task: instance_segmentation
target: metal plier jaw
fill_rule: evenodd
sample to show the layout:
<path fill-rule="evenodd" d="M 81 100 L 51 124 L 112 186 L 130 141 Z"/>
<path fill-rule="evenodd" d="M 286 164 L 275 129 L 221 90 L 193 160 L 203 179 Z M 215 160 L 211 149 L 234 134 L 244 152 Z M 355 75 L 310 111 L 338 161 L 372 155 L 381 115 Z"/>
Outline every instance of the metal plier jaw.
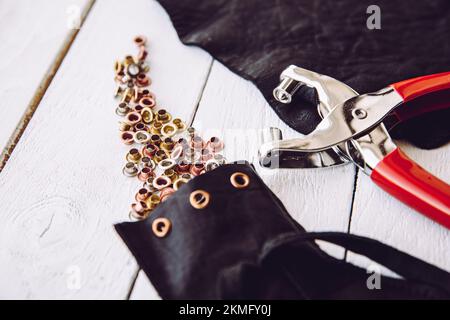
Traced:
<path fill-rule="evenodd" d="M 395 147 L 386 129 L 382 124 L 375 130 L 376 124 L 380 123 L 382 119 L 379 113 L 361 119 L 367 114 L 361 106 L 366 102 L 371 105 L 375 104 L 381 95 L 387 100 L 391 99 L 396 104 L 401 102 L 401 98 L 396 96 L 394 92 L 381 92 L 369 95 L 359 96 L 357 92 L 345 84 L 331 77 L 292 65 L 283 71 L 280 77 L 280 85 L 274 89 L 273 93 L 275 98 L 280 102 L 286 104 L 290 103 L 296 91 L 302 86 L 308 86 L 316 91 L 318 99 L 317 110 L 323 120 L 312 133 L 300 138 L 285 140 L 277 140 L 271 141 L 263 138 L 264 142 L 259 151 L 260 163 L 266 167 L 296 167 L 305 168 L 328 167 L 353 162 L 370 175 L 371 170 L 378 162 L 376 158 L 382 158 Z M 332 112 L 334 108 L 348 101 L 342 113 L 335 116 Z M 361 136 L 372 130 L 374 131 L 363 139 L 361 146 L 351 138 Z M 346 120 L 350 116 L 360 117 L 352 123 L 353 128 L 346 125 Z M 367 161 L 363 158 L 362 153 L 366 154 Z M 366 151 L 368 142 L 371 147 Z M 300 160 L 295 163 L 295 158 Z M 305 161 L 305 159 L 312 160 L 316 161 Z"/>
<path fill-rule="evenodd" d="M 450 72 L 441 73 L 412 79 L 393 84 L 376 92 L 360 95 L 341 81 L 292 65 L 282 72 L 279 86 L 274 89 L 273 95 L 279 102 L 287 104 L 291 102 L 296 91 L 302 86 L 308 86 L 316 91 L 318 98 L 318 112 L 323 119 L 312 133 L 293 139 L 281 140 L 281 132 L 275 128 L 270 129 L 270 133 L 263 136 L 264 143 L 259 150 L 260 164 L 267 167 L 289 167 L 312 168 L 332 166 L 352 162 L 358 166 L 385 190 L 414 208 L 450 228 L 450 186 L 427 172 L 415 163 L 399 150 L 390 137 L 388 131 L 382 121 L 387 117 L 393 117 L 400 121 L 405 112 L 401 110 L 408 107 L 406 103 L 419 97 L 445 90 L 450 90 Z M 414 110 L 415 115 L 450 107 L 450 101 L 434 105 L 432 101 L 420 110 Z"/>

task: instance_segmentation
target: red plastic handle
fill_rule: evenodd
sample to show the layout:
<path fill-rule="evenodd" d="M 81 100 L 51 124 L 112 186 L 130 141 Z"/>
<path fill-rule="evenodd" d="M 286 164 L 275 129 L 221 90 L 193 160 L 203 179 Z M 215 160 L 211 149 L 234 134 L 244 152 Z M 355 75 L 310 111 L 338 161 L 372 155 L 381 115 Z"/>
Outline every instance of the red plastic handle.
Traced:
<path fill-rule="evenodd" d="M 450 186 L 443 181 L 435 177 L 406 156 L 401 150 L 397 148 L 386 156 L 375 168 L 372 172 L 371 177 L 374 182 L 383 189 L 401 201 L 432 219 L 450 229 Z"/>
<path fill-rule="evenodd" d="M 440 73 L 431 75 L 423 76 L 399 82 L 391 85 L 401 96 L 405 102 L 412 100 L 420 96 L 430 93 L 447 89 L 450 89 L 450 72 Z"/>

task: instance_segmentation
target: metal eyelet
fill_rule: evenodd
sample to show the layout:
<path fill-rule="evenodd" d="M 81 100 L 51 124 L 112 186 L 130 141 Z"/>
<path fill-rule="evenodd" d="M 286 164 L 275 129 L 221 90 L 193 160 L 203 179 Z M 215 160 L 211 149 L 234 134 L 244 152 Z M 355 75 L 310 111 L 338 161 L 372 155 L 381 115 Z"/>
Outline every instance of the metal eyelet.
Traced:
<path fill-rule="evenodd" d="M 139 144 L 144 144 L 151 140 L 150 139 L 151 135 L 147 132 L 142 130 L 134 133 L 134 141 Z"/>
<path fill-rule="evenodd" d="M 189 180 L 192 179 L 192 175 L 189 173 L 183 173 L 181 176 L 182 180 L 183 179 Z"/>
<path fill-rule="evenodd" d="M 124 175 L 129 177 L 133 177 L 137 175 L 139 170 L 138 169 L 135 163 L 131 162 L 127 162 L 122 171 Z"/>
<path fill-rule="evenodd" d="M 126 159 L 128 162 L 139 163 L 142 157 L 138 149 L 134 148 L 133 148 L 131 149 L 130 149 L 126 156 Z"/>
<path fill-rule="evenodd" d="M 212 159 L 208 160 L 205 164 L 205 170 L 208 171 L 206 172 L 211 171 L 219 167 L 220 165 L 220 163 L 214 159 Z"/>
<path fill-rule="evenodd" d="M 183 185 L 188 183 L 189 181 L 188 179 L 182 178 L 178 178 L 178 179 L 174 181 L 173 185 L 173 189 L 176 191 Z"/>
<path fill-rule="evenodd" d="M 154 121 L 150 128 L 150 132 L 154 135 L 160 135 L 161 133 L 161 129 L 163 125 L 162 123 L 155 120 Z"/>
<path fill-rule="evenodd" d="M 160 109 L 156 114 L 156 118 L 161 122 L 164 124 L 165 124 L 171 121 L 172 117 L 165 109 Z"/>
<path fill-rule="evenodd" d="M 161 190 L 171 185 L 172 184 L 172 180 L 168 177 L 164 176 L 162 176 L 155 178 L 153 181 L 153 185 L 157 190 Z"/>
<path fill-rule="evenodd" d="M 134 132 L 130 131 L 123 131 L 120 136 L 122 141 L 124 144 L 129 145 L 133 144 L 134 140 Z"/>
<path fill-rule="evenodd" d="M 165 202 L 175 191 L 173 188 L 169 187 L 166 188 L 160 191 L 160 194 L 161 202 Z"/>
<path fill-rule="evenodd" d="M 134 127 L 134 131 L 146 131 L 147 133 L 148 129 L 148 128 L 144 123 L 141 122 L 137 123 Z"/>
<path fill-rule="evenodd" d="M 230 181 L 233 186 L 234 187 L 238 189 L 246 188 L 249 184 L 250 182 L 250 178 L 245 174 L 241 172 L 237 172 L 233 174 L 232 174 L 230 178 Z"/>
<path fill-rule="evenodd" d="M 172 120 L 172 122 L 175 126 L 176 127 L 178 132 L 180 132 L 186 129 L 186 125 L 181 119 L 177 118 L 176 118 Z"/>
<path fill-rule="evenodd" d="M 177 130 L 177 129 L 174 124 L 168 123 L 164 125 L 163 126 L 161 129 L 161 134 L 166 137 L 172 137 L 176 134 Z"/>
<path fill-rule="evenodd" d="M 154 98 L 148 96 L 144 96 L 139 102 L 139 104 L 145 107 L 151 108 L 155 107 L 156 103 L 155 99 L 152 99 Z"/>
<path fill-rule="evenodd" d="M 170 137 L 167 137 L 161 142 L 160 147 L 160 148 L 168 152 L 169 154 L 172 151 L 175 145 L 173 141 Z"/>
<path fill-rule="evenodd" d="M 143 182 L 145 182 L 149 178 L 155 175 L 153 171 L 150 167 L 144 167 L 138 175 L 138 179 Z"/>
<path fill-rule="evenodd" d="M 145 202 L 148 207 L 151 211 L 152 210 L 157 207 L 156 206 L 160 204 L 161 200 L 160 196 L 159 196 L 156 194 L 152 194 L 147 198 Z"/>
<path fill-rule="evenodd" d="M 122 71 L 123 73 L 124 67 L 121 61 L 117 60 L 116 60 L 114 64 L 114 69 L 116 74 L 120 74 Z"/>
<path fill-rule="evenodd" d="M 160 238 L 162 238 L 166 236 L 170 231 L 171 229 L 171 225 L 172 225 L 169 219 L 165 218 L 158 218 L 154 220 L 152 224 L 152 230 L 155 235 Z"/>
<path fill-rule="evenodd" d="M 116 114 L 120 116 L 126 116 L 130 111 L 131 110 L 128 104 L 129 103 L 124 102 L 120 102 L 116 109 Z"/>
<path fill-rule="evenodd" d="M 191 141 L 191 148 L 195 150 L 200 150 L 204 149 L 205 145 L 205 143 L 201 137 L 199 136 L 194 136 Z"/>
<path fill-rule="evenodd" d="M 176 167 L 176 171 L 181 174 L 188 174 L 190 170 L 191 166 L 191 164 L 187 161 L 185 159 L 181 159 L 178 163 Z"/>
<path fill-rule="evenodd" d="M 137 220 L 142 220 L 148 217 L 148 216 L 150 212 L 146 203 L 141 201 L 131 205 L 130 218 L 133 218 Z"/>
<path fill-rule="evenodd" d="M 222 151 L 224 147 L 224 144 L 222 140 L 221 140 L 217 137 L 211 137 L 209 141 L 207 143 L 207 147 L 211 152 L 212 153 L 216 153 Z"/>
<path fill-rule="evenodd" d="M 145 201 L 149 196 L 149 190 L 146 189 L 146 188 L 143 188 L 139 189 L 135 196 L 135 200 L 138 201 Z"/>
<path fill-rule="evenodd" d="M 140 72 L 141 71 L 138 64 L 134 63 L 131 63 L 131 64 L 127 66 L 126 71 L 129 76 L 133 78 L 135 78 Z"/>
<path fill-rule="evenodd" d="M 167 159 L 167 155 L 165 151 L 163 150 L 159 150 L 155 153 L 153 161 L 157 164 L 162 161 L 162 160 Z"/>
<path fill-rule="evenodd" d="M 189 200 L 191 205 L 196 209 L 202 209 L 209 205 L 210 199 L 210 194 L 207 192 L 203 190 L 196 190 L 191 193 L 190 196 Z"/>
<path fill-rule="evenodd" d="M 131 125 L 133 126 L 141 121 L 142 118 L 140 114 L 136 112 L 131 112 L 127 114 L 126 118 L 126 122 Z"/>
<path fill-rule="evenodd" d="M 171 153 L 170 158 L 176 161 L 180 159 L 183 155 L 184 150 L 182 146 L 180 145 L 176 145 L 173 149 Z"/>
<path fill-rule="evenodd" d="M 198 163 L 194 163 L 190 168 L 190 172 L 189 173 L 193 176 L 197 176 L 201 175 L 205 168 L 204 164 L 201 162 L 196 162 Z"/>
<path fill-rule="evenodd" d="M 168 177 L 173 183 L 178 177 L 178 176 L 174 169 L 168 169 L 164 171 L 164 176 Z"/>
<path fill-rule="evenodd" d="M 150 107 L 143 107 L 143 109 L 141 111 L 142 120 L 145 124 L 149 124 L 153 121 L 154 117 L 154 116 L 153 112 Z"/>
<path fill-rule="evenodd" d="M 161 161 L 160 161 L 158 165 L 161 169 L 165 171 L 166 170 L 171 169 L 176 166 L 176 164 L 175 160 L 171 159 L 165 159 Z"/>
<path fill-rule="evenodd" d="M 134 39 L 134 43 L 138 46 L 145 46 L 147 42 L 147 38 L 145 36 L 141 35 L 137 35 Z"/>
<path fill-rule="evenodd" d="M 125 55 L 124 61 L 124 65 L 125 67 L 133 63 L 135 63 L 135 61 L 133 57 L 134 56 L 128 55 L 126 57 Z"/>

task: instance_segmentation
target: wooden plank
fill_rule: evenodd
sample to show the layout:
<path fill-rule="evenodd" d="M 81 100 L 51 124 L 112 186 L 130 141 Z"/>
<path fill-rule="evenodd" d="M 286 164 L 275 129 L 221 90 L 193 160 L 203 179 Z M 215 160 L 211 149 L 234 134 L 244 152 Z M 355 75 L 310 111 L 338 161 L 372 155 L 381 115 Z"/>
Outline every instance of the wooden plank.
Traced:
<path fill-rule="evenodd" d="M 6 1 L 0 2 L 0 61 L 0 71 L 2 75 L 0 79 L 0 118 L 4 120 L 0 129 L 0 151 L 4 150 L 0 162 L 4 162 L 13 149 L 29 119 L 32 115 L 56 71 L 91 4 L 92 0 L 65 0 L 61 1 L 47 0 L 36 1 L 24 0 L 17 1 Z"/>
<path fill-rule="evenodd" d="M 440 267 L 450 272 L 450 231 L 444 227 L 434 222 L 396 200 L 372 183 L 369 177 L 360 172 L 358 181 L 351 224 L 351 232 L 376 239 Z M 450 144 L 434 150 L 422 150 L 401 142 L 400 147 L 413 159 L 432 173 L 445 181 L 450 182 L 449 160 L 450 156 Z M 348 254 L 349 261 L 363 266 L 367 266 L 373 262 L 352 254 Z"/>
<path fill-rule="evenodd" d="M 160 104 L 176 115 L 186 119 L 192 114 L 212 59 L 199 49 L 185 47 L 179 41 L 166 14 L 155 1 L 137 0 L 127 1 L 98 1 L 93 8 L 24 133 L 5 168 L 0 174 L 0 212 L 2 223 L 0 227 L 0 298 L 77 298 L 92 299 L 106 298 L 125 299 L 138 269 L 134 259 L 113 229 L 111 224 L 128 219 L 129 205 L 139 185 L 136 180 L 124 177 L 121 172 L 127 148 L 118 140 L 117 117 L 114 112 L 116 102 L 112 96 L 115 86 L 113 80 L 113 61 L 135 50 L 132 39 L 136 34 L 145 34 L 150 40 L 152 89 L 158 97 Z"/>

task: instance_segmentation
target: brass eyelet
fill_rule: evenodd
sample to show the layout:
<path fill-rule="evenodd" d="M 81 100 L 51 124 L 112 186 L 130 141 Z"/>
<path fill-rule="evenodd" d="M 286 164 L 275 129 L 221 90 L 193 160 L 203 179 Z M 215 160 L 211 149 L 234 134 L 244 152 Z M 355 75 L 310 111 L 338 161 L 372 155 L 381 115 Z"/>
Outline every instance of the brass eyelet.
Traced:
<path fill-rule="evenodd" d="M 250 178 L 245 174 L 241 172 L 236 172 L 230 176 L 230 181 L 233 186 L 234 187 L 238 189 L 246 188 L 249 184 L 250 182 Z"/>
<path fill-rule="evenodd" d="M 160 238 L 162 238 L 164 237 L 170 232 L 171 228 L 171 223 L 169 219 L 165 218 L 158 218 L 154 220 L 152 224 L 152 230 L 155 235 Z"/>
<path fill-rule="evenodd" d="M 207 192 L 203 190 L 196 190 L 191 193 L 190 196 L 189 201 L 190 199 L 190 204 L 196 209 L 202 209 L 209 205 L 210 199 L 210 194 Z"/>

